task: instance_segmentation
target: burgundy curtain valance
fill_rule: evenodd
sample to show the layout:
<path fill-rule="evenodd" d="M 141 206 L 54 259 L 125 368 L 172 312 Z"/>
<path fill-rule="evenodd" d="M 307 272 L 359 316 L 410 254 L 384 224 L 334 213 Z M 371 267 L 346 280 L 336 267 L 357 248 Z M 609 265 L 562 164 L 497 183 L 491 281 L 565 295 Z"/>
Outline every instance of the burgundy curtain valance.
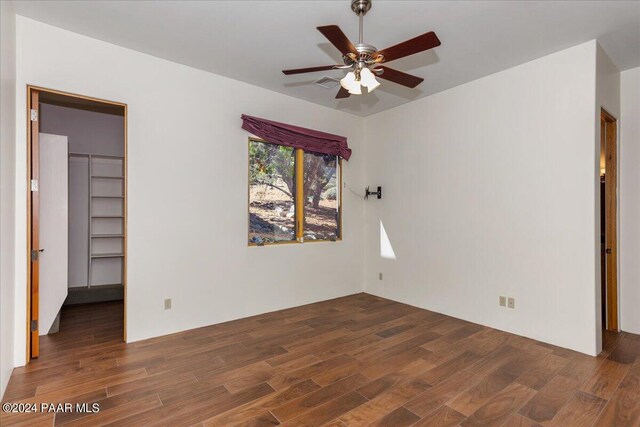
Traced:
<path fill-rule="evenodd" d="M 347 160 L 351 157 L 351 150 L 348 146 L 346 137 L 331 134 L 264 119 L 246 115 L 241 116 L 243 121 L 242 128 L 251 133 L 265 140 L 270 143 L 301 149 L 312 152 L 339 156 Z"/>

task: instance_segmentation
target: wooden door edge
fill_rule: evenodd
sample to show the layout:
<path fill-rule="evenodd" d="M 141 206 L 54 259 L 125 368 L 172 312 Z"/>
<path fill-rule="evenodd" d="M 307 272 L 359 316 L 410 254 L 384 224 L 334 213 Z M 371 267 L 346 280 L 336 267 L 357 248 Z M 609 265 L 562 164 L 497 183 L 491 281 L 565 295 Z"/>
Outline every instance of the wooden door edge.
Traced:
<path fill-rule="evenodd" d="M 618 223 L 617 219 L 619 202 L 618 199 L 618 149 L 617 145 L 618 141 L 617 123 L 617 119 L 605 109 L 601 107 L 601 122 L 604 121 L 605 131 L 605 158 L 606 156 L 606 148 L 609 141 L 610 135 L 614 135 L 612 141 L 615 145 L 615 168 L 614 166 L 615 174 L 613 183 L 615 196 L 615 215 L 605 217 L 605 230 L 609 229 L 608 225 L 610 220 L 614 222 L 614 228 L 616 236 L 612 250 L 613 262 L 615 265 L 615 280 L 610 284 L 608 280 L 605 286 L 606 292 L 606 298 L 605 305 L 607 309 L 606 314 L 606 324 L 604 329 L 611 331 L 620 332 L 619 321 L 619 308 L 618 259 L 618 246 L 617 242 L 618 228 Z M 607 246 L 607 239 L 605 239 L 605 246 Z M 605 203 L 605 212 L 606 210 L 606 201 Z M 605 265 L 607 264 L 605 258 Z"/>
<path fill-rule="evenodd" d="M 26 189 L 27 193 L 26 202 L 27 219 L 26 236 L 26 259 L 27 293 L 26 298 L 27 302 L 26 313 L 26 364 L 30 363 L 31 359 L 31 342 L 32 338 L 30 328 L 32 318 L 31 311 L 31 266 L 31 236 L 32 226 L 31 203 L 30 184 L 32 164 L 31 163 L 31 123 L 29 117 L 32 104 L 32 92 L 38 89 L 36 89 L 28 85 L 27 87 L 26 120 L 27 139 L 26 143 L 27 147 L 27 157 Z"/>

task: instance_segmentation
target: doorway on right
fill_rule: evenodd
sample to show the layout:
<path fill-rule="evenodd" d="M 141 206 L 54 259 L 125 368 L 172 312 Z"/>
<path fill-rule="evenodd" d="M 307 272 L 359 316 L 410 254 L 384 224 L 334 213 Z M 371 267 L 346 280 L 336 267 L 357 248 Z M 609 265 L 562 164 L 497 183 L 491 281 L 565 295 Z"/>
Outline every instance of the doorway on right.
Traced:
<path fill-rule="evenodd" d="M 602 299 L 601 312 L 603 329 L 614 331 L 619 331 L 618 318 L 617 256 L 617 119 L 602 108 L 601 114 L 600 143 L 601 141 L 600 170 L 601 230 L 601 293 Z"/>

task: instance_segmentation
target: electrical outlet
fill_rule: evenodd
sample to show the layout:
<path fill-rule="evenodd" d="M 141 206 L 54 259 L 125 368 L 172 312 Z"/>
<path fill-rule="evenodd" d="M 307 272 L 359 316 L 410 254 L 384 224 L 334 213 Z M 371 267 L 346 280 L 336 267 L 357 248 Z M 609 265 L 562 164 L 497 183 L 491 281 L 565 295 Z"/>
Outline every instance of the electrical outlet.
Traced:
<path fill-rule="evenodd" d="M 506 307 L 506 297 L 504 296 L 500 296 L 499 299 L 499 305 L 503 307 Z"/>
<path fill-rule="evenodd" d="M 167 310 L 171 309 L 171 305 L 172 301 L 171 298 L 168 298 L 164 300 L 164 309 Z"/>
<path fill-rule="evenodd" d="M 383 280 L 383 274 L 381 271 L 379 274 L 379 280 Z"/>
<path fill-rule="evenodd" d="M 510 297 L 509 299 L 508 297 L 508 308 L 513 309 L 515 308 L 515 299 Z"/>

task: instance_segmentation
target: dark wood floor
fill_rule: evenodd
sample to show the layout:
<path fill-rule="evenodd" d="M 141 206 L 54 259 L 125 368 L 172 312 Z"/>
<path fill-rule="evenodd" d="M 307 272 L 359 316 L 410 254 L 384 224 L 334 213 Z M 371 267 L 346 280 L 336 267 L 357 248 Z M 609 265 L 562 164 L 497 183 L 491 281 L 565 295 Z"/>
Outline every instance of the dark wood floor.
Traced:
<path fill-rule="evenodd" d="M 470 426 L 640 426 L 640 336 L 625 333 L 605 335 L 605 351 L 596 358 L 478 325 L 364 294 L 290 309 L 126 345 L 121 342 L 122 304 L 110 303 L 64 308 L 60 333 L 42 339 L 41 358 L 22 368 L 15 369 L 3 401 L 8 402 L 99 402 L 101 412 L 94 414 L 70 413 L 24 415 L 2 414 L 0 424 L 5 425 L 186 425 L 226 426 L 233 425 L 285 425 Z"/>

